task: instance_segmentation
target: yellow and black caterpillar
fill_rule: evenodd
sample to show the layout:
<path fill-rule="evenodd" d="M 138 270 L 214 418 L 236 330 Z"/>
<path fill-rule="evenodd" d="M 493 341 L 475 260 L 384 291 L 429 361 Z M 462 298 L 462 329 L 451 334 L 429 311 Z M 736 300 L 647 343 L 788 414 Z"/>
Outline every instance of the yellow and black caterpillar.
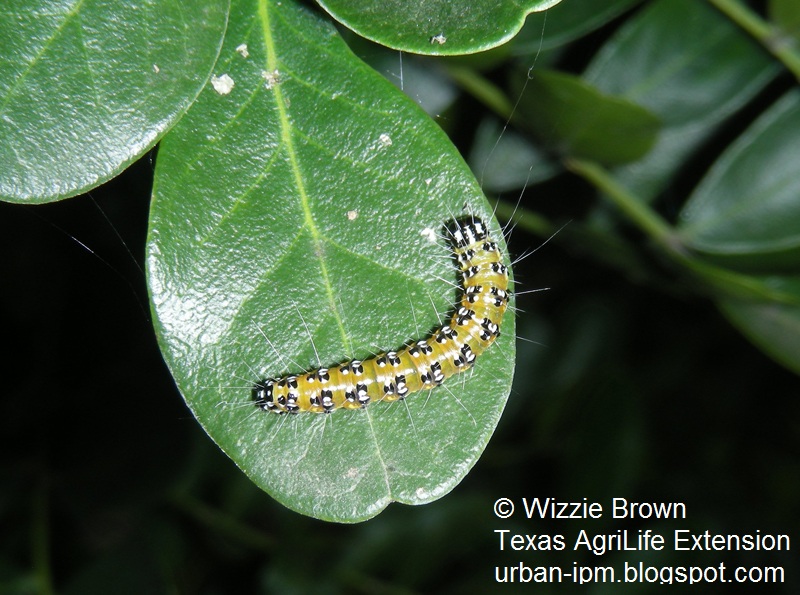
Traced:
<path fill-rule="evenodd" d="M 417 391 L 433 389 L 449 377 L 469 369 L 475 361 L 499 336 L 501 323 L 509 301 L 509 274 L 496 243 L 490 239 L 487 229 L 479 218 L 456 219 L 446 228 L 460 272 L 460 295 L 459 302 L 449 322 L 431 333 L 429 338 L 411 342 L 397 351 L 389 351 L 364 360 L 351 360 L 330 367 L 258 381 L 253 388 L 253 399 L 260 409 L 276 413 L 296 413 L 301 412 L 330 413 L 337 409 L 360 409 L 375 401 L 395 401 Z"/>

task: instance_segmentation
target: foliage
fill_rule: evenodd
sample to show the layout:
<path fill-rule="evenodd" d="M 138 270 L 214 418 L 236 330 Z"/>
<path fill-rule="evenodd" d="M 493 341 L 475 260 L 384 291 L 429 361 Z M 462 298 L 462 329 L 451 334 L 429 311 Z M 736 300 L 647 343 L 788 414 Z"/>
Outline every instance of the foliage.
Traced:
<path fill-rule="evenodd" d="M 451 308 L 455 278 L 441 226 L 464 209 L 489 221 L 493 215 L 472 175 L 442 131 L 413 103 L 353 55 L 330 26 L 296 7 L 240 2 L 235 8 L 217 69 L 237 82 L 229 95 L 207 90 L 161 145 L 155 176 L 148 253 L 148 272 L 157 329 L 167 363 L 196 416 L 219 445 L 260 486 L 292 508 L 320 518 L 350 522 L 373 516 L 393 500 L 419 505 L 448 493 L 472 466 L 495 428 L 510 388 L 514 348 L 513 318 L 503 325 L 503 339 L 469 375 L 396 405 L 378 404 L 361 412 L 337 412 L 329 419 L 308 414 L 287 420 L 254 412 L 247 382 L 330 365 L 351 357 L 362 359 L 425 336 Z"/>
<path fill-rule="evenodd" d="M 354 522 L 377 514 L 390 500 L 425 503 L 453 489 L 480 456 L 504 406 L 514 358 L 519 368 L 506 414 L 484 458 L 453 495 L 423 508 L 392 507 L 377 519 L 355 527 L 324 526 L 271 503 L 215 450 L 181 414 L 138 313 L 123 322 L 107 312 L 126 300 L 98 300 L 92 273 L 56 264 L 54 244 L 19 223 L 20 206 L 3 205 L 7 254 L 25 254 L 32 265 L 19 272 L 8 258 L 4 279 L 20 279 L 3 304 L 28 324 L 13 324 L 7 437 L 16 477 L 3 491 L 8 511 L 32 505 L 34 524 L 13 523 L 3 561 L 3 581 L 14 592 L 47 592 L 53 580 L 67 592 L 104 592 L 124 582 L 133 592 L 171 590 L 397 590 L 486 591 L 493 565 L 515 562 L 496 549 L 491 503 L 500 495 L 686 500 L 696 525 L 789 532 L 798 525 L 797 378 L 752 350 L 742 335 L 787 369 L 800 373 L 800 284 L 797 279 L 800 190 L 794 166 L 799 113 L 796 7 L 791 0 L 772 0 L 763 18 L 739 2 L 674 0 L 597 2 L 569 0 L 536 15 L 507 44 L 505 34 L 460 47 L 455 13 L 443 44 L 418 31 L 412 48 L 432 53 L 497 46 L 473 57 L 427 58 L 391 52 L 332 27 L 324 16 L 290 2 L 196 2 L 186 14 L 168 2 L 111 18 L 104 4 L 86 0 L 59 14 L 32 3 L 13 3 L 0 30 L 7 59 L 0 62 L 0 193 L 11 203 L 49 202 L 79 194 L 122 172 L 119 178 L 93 191 L 120 229 L 131 206 L 103 198 L 154 178 L 146 263 L 159 346 L 181 392 L 206 430 L 253 480 L 291 508 L 320 518 Z M 513 318 L 501 345 L 456 395 L 409 403 L 351 422 L 341 416 L 284 422 L 254 414 L 246 393 L 254 377 L 317 364 L 307 336 L 311 333 L 321 361 L 369 353 L 427 331 L 453 300 L 444 248 L 419 234 L 459 212 L 466 201 L 472 212 L 514 221 L 512 255 L 553 240 L 514 267 L 520 290 L 551 286 L 550 292 L 519 296 L 519 333 L 537 342 L 513 352 Z M 438 128 L 345 48 L 340 40 L 420 102 L 468 158 L 479 185 Z M 36 211 L 57 219 L 71 207 L 78 213 L 67 228 L 83 243 L 85 214 L 78 199 Z M 374 468 L 353 492 L 340 477 L 355 468 Z M 146 160 L 123 170 L 162 138 L 154 176 Z M 388 28 L 367 36 L 389 48 L 402 45 Z M 534 534 L 563 528 L 514 521 L 514 530 Z M 297 552 L 325 561 L 310 577 Z M 688 563 L 665 552 L 651 558 L 653 564 Z M 766 586 L 762 592 L 793 593 L 792 582 Z M 58 529 L 84 520 L 89 528 L 68 535 Z M 534 2 L 507 18 L 511 31 Z M 550 554 L 541 563 L 564 564 L 565 558 Z"/>

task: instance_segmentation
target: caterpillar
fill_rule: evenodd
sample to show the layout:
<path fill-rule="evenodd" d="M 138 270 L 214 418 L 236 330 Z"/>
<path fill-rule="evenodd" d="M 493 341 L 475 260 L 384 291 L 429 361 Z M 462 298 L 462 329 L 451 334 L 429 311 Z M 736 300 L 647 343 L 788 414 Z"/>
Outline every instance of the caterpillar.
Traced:
<path fill-rule="evenodd" d="M 428 338 L 410 342 L 397 351 L 388 351 L 364 360 L 350 360 L 327 368 L 323 367 L 310 371 L 257 381 L 252 390 L 253 399 L 259 409 L 280 414 L 305 412 L 330 413 L 338 409 L 360 409 L 375 401 L 394 401 L 419 391 L 432 389 L 448 378 L 471 368 L 475 361 L 499 336 L 501 323 L 509 302 L 509 274 L 497 245 L 480 219 L 470 217 L 452 220 L 445 228 L 460 274 L 459 301 L 448 323 L 434 330 Z"/>

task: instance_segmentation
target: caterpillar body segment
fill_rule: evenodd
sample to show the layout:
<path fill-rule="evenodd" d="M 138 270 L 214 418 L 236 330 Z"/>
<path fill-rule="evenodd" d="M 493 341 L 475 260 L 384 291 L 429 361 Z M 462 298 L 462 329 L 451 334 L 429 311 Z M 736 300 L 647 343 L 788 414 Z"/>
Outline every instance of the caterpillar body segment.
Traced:
<path fill-rule="evenodd" d="M 474 217 L 453 220 L 446 228 L 459 271 L 460 294 L 458 303 L 448 322 L 433 331 L 428 338 L 410 342 L 397 351 L 388 351 L 364 360 L 351 360 L 325 368 L 258 381 L 253 387 L 252 396 L 257 406 L 263 410 L 276 413 L 330 413 L 338 409 L 360 409 L 375 401 L 395 401 L 413 393 L 434 388 L 450 377 L 471 368 L 475 361 L 499 336 L 501 323 L 509 302 L 509 275 L 497 245 L 491 238 L 482 221 Z"/>

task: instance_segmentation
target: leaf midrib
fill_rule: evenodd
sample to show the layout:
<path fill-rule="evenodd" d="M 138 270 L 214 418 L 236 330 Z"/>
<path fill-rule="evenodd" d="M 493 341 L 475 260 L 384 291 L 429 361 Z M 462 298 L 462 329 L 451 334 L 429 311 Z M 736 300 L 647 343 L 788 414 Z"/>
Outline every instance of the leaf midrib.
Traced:
<path fill-rule="evenodd" d="M 326 263 L 323 255 L 323 239 L 313 217 L 303 177 L 299 165 L 290 124 L 287 115 L 287 108 L 280 84 L 275 84 L 272 88 L 278 112 L 280 127 L 280 134 L 284 144 L 303 210 L 305 225 L 310 233 L 319 255 L 320 269 L 322 279 L 330 309 L 333 313 L 344 345 L 349 345 L 349 339 L 345 331 L 344 323 L 336 308 L 335 298 Z M 259 0 L 258 13 L 262 28 L 267 63 L 266 72 L 280 72 L 270 24 L 270 16 L 268 8 L 268 0 Z M 375 429 L 372 423 L 370 412 L 368 411 L 368 418 L 370 422 L 370 432 L 383 473 L 387 488 L 386 492 L 390 494 L 390 484 L 387 466 L 382 456 Z"/>
<path fill-rule="evenodd" d="M 292 175 L 294 179 L 304 216 L 304 226 L 309 230 L 316 249 L 316 254 L 323 254 L 323 240 L 312 214 L 308 195 L 302 173 L 299 164 L 291 128 L 287 114 L 287 108 L 280 84 L 275 84 L 272 88 L 278 113 L 280 128 L 280 135 L 283 141 Z M 267 61 L 266 72 L 279 72 L 277 55 L 275 50 L 270 21 L 270 16 L 267 7 L 267 0 L 259 0 L 259 17 L 261 21 Z M 331 306 L 331 310 L 335 312 L 335 302 L 329 274 L 324 258 L 320 257 L 320 268 L 327 299 Z M 336 319 L 343 342 L 347 345 L 347 338 L 341 317 L 337 315 Z"/>

